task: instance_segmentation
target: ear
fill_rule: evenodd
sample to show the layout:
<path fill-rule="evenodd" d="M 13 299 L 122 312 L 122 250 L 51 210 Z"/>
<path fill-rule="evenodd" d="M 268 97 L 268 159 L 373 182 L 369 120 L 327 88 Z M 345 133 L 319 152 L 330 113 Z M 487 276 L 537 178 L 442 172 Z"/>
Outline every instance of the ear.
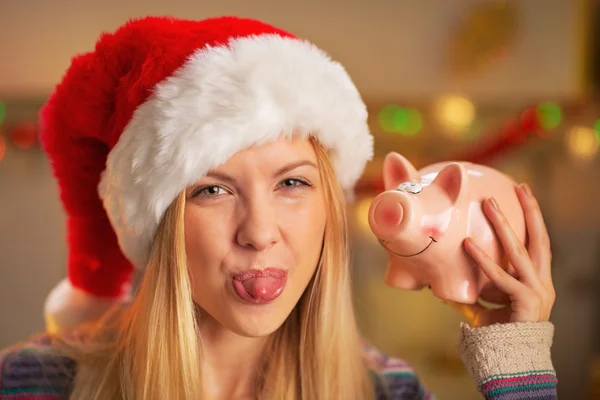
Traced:
<path fill-rule="evenodd" d="M 406 158 L 395 152 L 391 152 L 385 157 L 383 165 L 383 177 L 385 190 L 390 190 L 395 189 L 402 183 L 410 181 L 417 181 L 421 177 L 415 168 Z"/>
<path fill-rule="evenodd" d="M 458 203 L 461 197 L 466 190 L 467 180 L 467 173 L 464 167 L 458 163 L 451 163 L 441 170 L 433 181 L 431 185 L 435 185 L 442 189 L 443 192 L 447 194 L 452 204 Z"/>

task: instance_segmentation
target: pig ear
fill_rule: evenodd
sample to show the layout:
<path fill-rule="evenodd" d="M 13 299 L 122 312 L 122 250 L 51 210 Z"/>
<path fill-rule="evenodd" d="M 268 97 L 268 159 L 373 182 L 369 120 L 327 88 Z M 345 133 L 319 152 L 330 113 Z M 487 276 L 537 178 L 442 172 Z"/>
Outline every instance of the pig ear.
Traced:
<path fill-rule="evenodd" d="M 451 163 L 442 169 L 438 174 L 432 183 L 432 185 L 436 185 L 441 188 L 443 192 L 447 193 L 453 205 L 459 202 L 460 198 L 466 190 L 467 178 L 467 173 L 464 167 L 458 163 Z"/>
<path fill-rule="evenodd" d="M 385 190 L 390 190 L 395 189 L 402 183 L 410 181 L 419 181 L 420 176 L 414 166 L 405 158 L 399 154 L 394 152 L 391 152 L 385 157 L 383 165 L 383 177 Z"/>

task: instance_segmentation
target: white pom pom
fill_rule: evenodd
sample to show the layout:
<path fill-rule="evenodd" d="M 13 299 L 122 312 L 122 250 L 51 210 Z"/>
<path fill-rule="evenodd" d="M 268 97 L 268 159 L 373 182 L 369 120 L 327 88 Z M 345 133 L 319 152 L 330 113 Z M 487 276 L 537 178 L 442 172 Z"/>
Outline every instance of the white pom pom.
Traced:
<path fill-rule="evenodd" d="M 82 323 L 93 321 L 101 317 L 111 308 L 115 305 L 129 301 L 129 294 L 119 298 L 107 298 L 95 296 L 87 293 L 80 289 L 74 287 L 67 279 L 63 279 L 50 293 L 45 301 L 44 313 L 47 331 L 51 333 L 61 332 L 72 328 Z"/>

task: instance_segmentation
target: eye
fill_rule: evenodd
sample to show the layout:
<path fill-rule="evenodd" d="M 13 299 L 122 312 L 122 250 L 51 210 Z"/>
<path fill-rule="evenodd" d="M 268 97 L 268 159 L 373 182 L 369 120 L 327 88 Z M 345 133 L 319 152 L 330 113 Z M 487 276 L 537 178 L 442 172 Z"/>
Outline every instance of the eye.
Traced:
<path fill-rule="evenodd" d="M 213 197 L 229 193 L 225 190 L 225 189 L 219 186 L 213 185 L 211 186 L 206 186 L 197 190 L 194 194 L 194 196 Z"/>
<path fill-rule="evenodd" d="M 279 186 L 284 189 L 295 189 L 304 186 L 310 186 L 308 183 L 302 180 L 294 178 L 290 178 L 284 180 L 279 183 Z"/>

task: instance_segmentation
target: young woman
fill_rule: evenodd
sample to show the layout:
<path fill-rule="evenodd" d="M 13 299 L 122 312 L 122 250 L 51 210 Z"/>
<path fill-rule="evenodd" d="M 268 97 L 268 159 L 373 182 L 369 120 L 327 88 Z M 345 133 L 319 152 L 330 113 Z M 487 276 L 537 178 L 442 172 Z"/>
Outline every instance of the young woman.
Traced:
<path fill-rule="evenodd" d="M 352 309 L 345 200 L 372 154 L 372 138 L 367 127 L 365 106 L 345 70 L 316 47 L 274 27 L 253 20 L 230 18 L 189 21 L 166 18 L 143 18 L 101 37 L 94 52 L 77 57 L 42 112 L 42 140 L 57 178 L 68 217 L 69 241 L 69 277 L 52 292 L 47 304 L 49 333 L 3 352 L 0 373 L 0 399 L 325 399 L 426 399 L 432 397 L 403 361 L 389 358 L 361 340 Z M 473 326 L 462 325 L 460 351 L 478 386 L 488 399 L 556 398 L 556 380 L 550 357 L 553 328 L 548 320 L 554 299 L 547 234 L 536 202 L 525 185 L 518 188 L 529 230 L 529 252 L 519 243 L 491 199 L 485 209 L 521 279 L 514 279 L 493 263 L 469 240 L 465 246 L 491 280 L 512 299 L 511 307 L 493 312 L 468 305 L 459 306 Z M 144 274 L 136 294 L 127 300 L 133 268 Z"/>

